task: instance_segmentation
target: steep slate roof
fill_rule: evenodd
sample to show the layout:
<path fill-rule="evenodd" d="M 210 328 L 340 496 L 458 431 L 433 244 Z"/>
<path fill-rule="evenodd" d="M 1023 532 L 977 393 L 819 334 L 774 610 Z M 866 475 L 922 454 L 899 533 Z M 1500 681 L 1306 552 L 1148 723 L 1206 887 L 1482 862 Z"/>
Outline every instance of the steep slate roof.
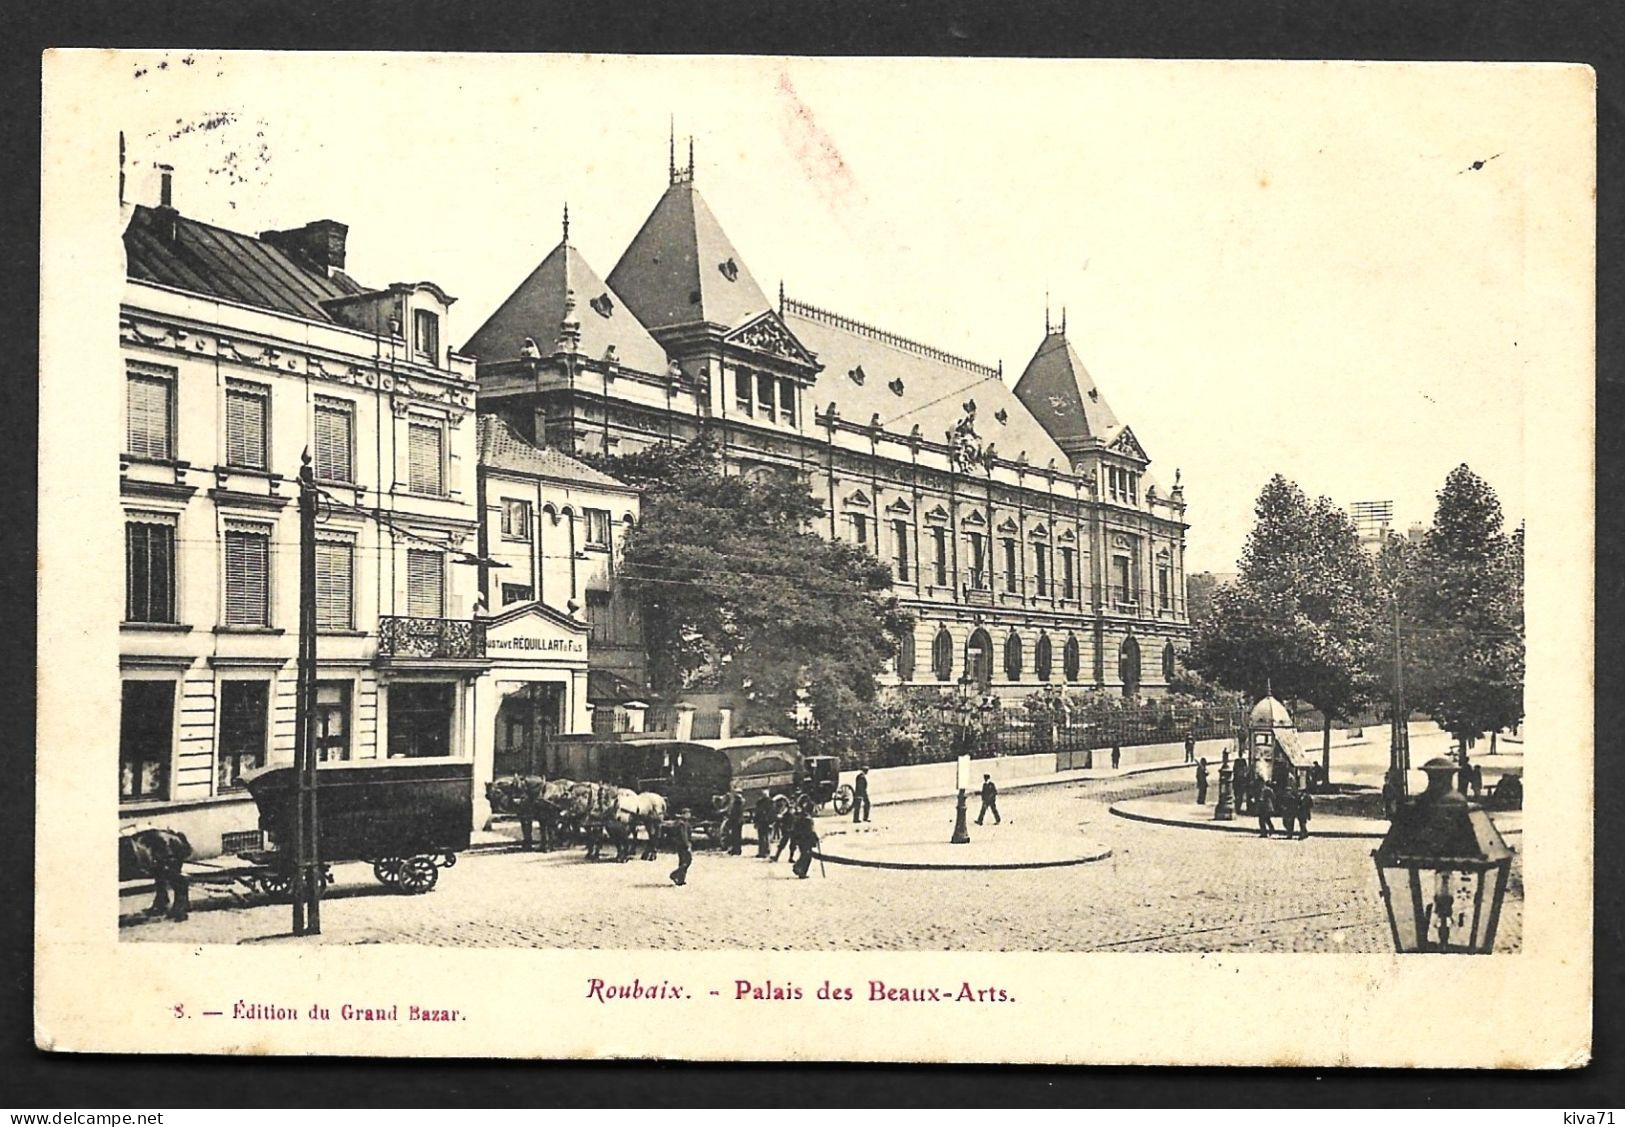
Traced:
<path fill-rule="evenodd" d="M 619 294 L 601 280 L 577 249 L 565 240 L 558 244 L 469 340 L 463 351 L 487 363 L 517 359 L 526 336 L 533 339 L 544 356 L 552 353 L 564 320 L 566 293 L 573 291 L 575 305 L 573 316 L 580 327 L 580 354 L 600 360 L 613 344 L 620 365 L 657 376 L 666 373 L 667 355 L 632 314 Z"/>
<path fill-rule="evenodd" d="M 1031 466 L 1042 469 L 1053 458 L 1057 469 L 1068 470 L 1070 461 L 1000 377 L 982 366 L 950 361 L 934 349 L 904 347 L 896 338 L 841 319 L 806 312 L 799 302 L 786 302 L 784 321 L 793 334 L 816 355 L 824 367 L 808 393 L 810 402 L 823 412 L 833 399 L 843 420 L 865 426 L 877 412 L 886 431 L 906 436 L 917 423 L 925 440 L 941 443 L 963 415 L 963 402 L 976 401 L 975 430 L 983 443 L 993 443 L 999 456 L 1014 461 L 1024 450 Z M 850 374 L 860 366 L 864 374 L 861 385 Z M 892 389 L 893 380 L 901 380 L 901 395 Z M 996 416 L 1002 410 L 1007 418 L 1001 423 Z"/>
<path fill-rule="evenodd" d="M 1051 331 L 1047 334 L 1016 384 L 1015 393 L 1044 427 L 1059 441 L 1091 438 L 1109 442 L 1121 428 L 1119 422 L 1063 333 Z"/>
<path fill-rule="evenodd" d="M 153 207 L 135 206 L 123 237 L 129 278 L 161 284 L 209 296 L 318 321 L 334 320 L 319 303 L 323 300 L 364 292 L 364 287 L 337 270 L 332 276 L 310 269 L 267 241 L 175 215 L 175 238 L 172 242 L 162 229 L 163 219 Z"/>
<path fill-rule="evenodd" d="M 609 285 L 623 296 L 642 324 L 652 330 L 707 321 L 732 329 L 772 308 L 690 178 L 670 185 L 609 275 Z M 736 274 L 731 281 L 723 268 L 733 262 Z"/>
<path fill-rule="evenodd" d="M 575 484 L 605 488 L 630 493 L 636 492 L 633 487 L 555 449 L 537 447 L 514 432 L 504 420 L 497 416 L 481 414 L 479 418 L 480 464 L 489 469 L 544 476 Z"/>

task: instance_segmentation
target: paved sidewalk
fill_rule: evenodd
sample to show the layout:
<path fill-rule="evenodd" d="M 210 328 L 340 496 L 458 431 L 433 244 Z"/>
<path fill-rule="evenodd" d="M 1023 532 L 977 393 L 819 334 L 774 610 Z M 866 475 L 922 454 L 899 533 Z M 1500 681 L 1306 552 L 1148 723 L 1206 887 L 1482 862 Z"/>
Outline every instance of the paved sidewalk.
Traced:
<path fill-rule="evenodd" d="M 1213 820 L 1213 807 L 1186 802 L 1171 802 L 1164 799 L 1150 798 L 1123 801 L 1110 805 L 1109 813 L 1130 820 L 1183 828 L 1259 835 L 1256 815 L 1238 815 L 1234 821 L 1222 822 Z M 1310 819 L 1310 837 L 1382 839 L 1386 835 L 1390 824 L 1387 820 L 1315 813 Z M 1521 835 L 1521 811 L 1494 811 L 1491 816 L 1494 823 L 1503 836 Z M 1276 829 L 1281 832 L 1282 820 L 1279 814 L 1275 818 Z"/>

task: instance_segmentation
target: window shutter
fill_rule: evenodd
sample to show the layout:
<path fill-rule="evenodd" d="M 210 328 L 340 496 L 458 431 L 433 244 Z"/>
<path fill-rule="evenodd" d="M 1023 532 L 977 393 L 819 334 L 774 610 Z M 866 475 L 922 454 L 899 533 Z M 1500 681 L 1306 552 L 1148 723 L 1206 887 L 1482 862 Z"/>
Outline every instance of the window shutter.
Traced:
<path fill-rule="evenodd" d="M 170 430 L 170 403 L 173 385 L 168 378 L 134 373 L 128 373 L 127 381 L 128 453 L 141 457 L 167 459 L 173 457 Z"/>
<path fill-rule="evenodd" d="M 439 425 L 412 423 L 409 432 L 409 488 L 414 492 L 438 495 L 442 493 L 443 433 Z"/>
<path fill-rule="evenodd" d="M 266 420 L 268 397 L 263 389 L 250 385 L 228 383 L 226 397 L 227 465 L 264 470 L 266 465 Z"/>
<path fill-rule="evenodd" d="M 353 443 L 353 411 L 346 403 L 318 400 L 315 409 L 315 476 L 321 480 L 348 483 L 353 481 L 352 453 Z"/>
<path fill-rule="evenodd" d="M 268 554 L 269 538 L 263 534 L 228 530 L 225 539 L 226 561 L 226 624 L 268 626 L 269 564 Z"/>
<path fill-rule="evenodd" d="M 319 542 L 316 546 L 316 611 L 318 628 L 328 630 L 349 630 L 353 628 L 353 546 L 349 543 Z"/>
<path fill-rule="evenodd" d="M 444 613 L 444 556 L 437 552 L 409 549 L 407 554 L 408 570 L 408 614 L 413 617 L 440 618 Z"/>

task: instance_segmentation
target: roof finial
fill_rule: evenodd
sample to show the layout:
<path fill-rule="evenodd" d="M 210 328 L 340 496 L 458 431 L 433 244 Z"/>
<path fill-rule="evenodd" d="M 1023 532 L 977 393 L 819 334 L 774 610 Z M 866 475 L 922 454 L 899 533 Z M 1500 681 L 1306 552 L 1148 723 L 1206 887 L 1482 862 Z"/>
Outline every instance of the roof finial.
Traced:
<path fill-rule="evenodd" d="M 562 243 L 568 244 L 570 224 L 569 207 L 567 201 L 563 204 L 562 233 Z"/>
<path fill-rule="evenodd" d="M 785 295 L 785 287 L 782 277 L 779 282 L 778 293 L 778 312 L 781 319 L 784 313 Z"/>
<path fill-rule="evenodd" d="M 1066 335 L 1067 313 L 1066 307 L 1064 303 L 1061 312 L 1060 334 L 1064 337 Z"/>
<path fill-rule="evenodd" d="M 694 158 L 694 137 L 690 135 L 688 146 L 688 178 L 692 182 L 694 174 L 695 159 Z"/>
<path fill-rule="evenodd" d="M 677 179 L 675 139 L 675 118 L 673 113 L 669 120 L 669 184 L 675 184 Z"/>
<path fill-rule="evenodd" d="M 1050 304 L 1050 294 L 1046 287 L 1044 304 L 1045 316 L 1045 333 L 1046 337 L 1051 335 Z"/>

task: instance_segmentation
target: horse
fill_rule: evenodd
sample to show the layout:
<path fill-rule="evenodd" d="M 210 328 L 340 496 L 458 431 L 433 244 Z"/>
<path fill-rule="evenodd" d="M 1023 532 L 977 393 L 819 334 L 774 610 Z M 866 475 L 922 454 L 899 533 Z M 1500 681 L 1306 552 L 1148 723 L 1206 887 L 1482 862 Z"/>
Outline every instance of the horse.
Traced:
<path fill-rule="evenodd" d="M 119 874 L 121 879 L 129 879 L 135 876 L 151 876 L 155 884 L 155 899 L 143 914 L 150 916 L 165 916 L 174 921 L 184 921 L 189 915 L 189 880 L 183 872 L 183 863 L 192 856 L 193 850 L 184 834 L 165 828 L 147 827 L 119 833 Z"/>
<path fill-rule="evenodd" d="M 523 848 L 529 850 L 532 846 L 532 823 L 537 825 L 540 848 L 544 853 L 551 850 L 555 838 L 561 834 L 561 800 L 568 794 L 571 783 L 561 781 L 549 781 L 539 776 L 515 775 L 494 780 L 486 785 L 486 795 L 495 813 L 516 815 L 521 825 Z"/>
<path fill-rule="evenodd" d="M 629 852 L 639 826 L 645 827 L 647 840 L 640 858 L 649 862 L 656 858 L 661 826 L 668 812 L 668 804 L 665 796 L 651 792 L 636 792 L 622 788 L 617 793 L 617 818 L 624 821 L 628 828 L 629 838 L 627 846 Z"/>
<path fill-rule="evenodd" d="M 623 861 L 629 858 L 630 848 L 628 840 L 630 825 L 618 819 L 618 788 L 603 783 L 586 782 L 571 784 L 567 800 L 569 816 L 579 828 L 587 843 L 587 858 L 592 861 L 599 858 L 605 840 L 614 841 L 618 860 Z"/>

